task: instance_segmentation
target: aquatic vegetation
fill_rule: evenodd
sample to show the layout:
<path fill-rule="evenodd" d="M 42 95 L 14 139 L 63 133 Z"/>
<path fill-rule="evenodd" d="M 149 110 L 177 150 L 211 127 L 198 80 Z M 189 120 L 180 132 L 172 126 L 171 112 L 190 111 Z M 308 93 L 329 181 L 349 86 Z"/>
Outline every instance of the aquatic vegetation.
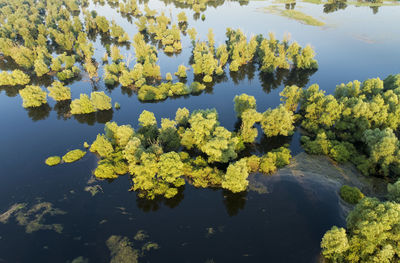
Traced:
<path fill-rule="evenodd" d="M 38 86 L 26 86 L 26 87 L 18 92 L 23 100 L 23 106 L 24 108 L 37 107 L 47 103 L 47 93 L 44 91 Z"/>
<path fill-rule="evenodd" d="M 102 194 L 103 192 L 103 190 L 101 186 L 99 185 L 89 185 L 91 186 L 86 186 L 84 189 L 85 191 L 90 193 L 92 196 L 92 197 L 96 195 L 101 192 Z"/>
<path fill-rule="evenodd" d="M 69 163 L 77 161 L 84 157 L 86 154 L 86 152 L 79 149 L 75 149 L 70 151 L 63 156 L 62 159 L 64 162 Z"/>
<path fill-rule="evenodd" d="M 9 222 L 7 221 L 16 213 L 20 210 L 25 208 L 27 204 L 25 203 L 17 203 L 13 205 L 7 210 L 7 211 L 1 214 L 0 215 L 0 222 L 4 224 Z"/>
<path fill-rule="evenodd" d="M 59 164 L 61 162 L 61 158 L 58 156 L 50 156 L 52 157 L 48 157 L 45 161 L 46 165 L 50 166 L 54 166 Z"/>
<path fill-rule="evenodd" d="M 321 243 L 322 253 L 327 260 L 331 262 L 373 262 L 376 260 L 380 262 L 398 262 L 399 247 L 397 245 L 399 241 L 400 204 L 389 202 L 382 202 L 375 198 L 363 198 L 350 213 L 347 218 L 347 229 L 334 227 L 325 234 Z"/>
<path fill-rule="evenodd" d="M 348 203 L 353 204 L 357 204 L 360 200 L 364 198 L 364 194 L 356 187 L 351 187 L 347 185 L 343 185 L 340 189 L 340 195 L 342 199 Z"/>
<path fill-rule="evenodd" d="M 134 240 L 138 241 L 142 241 L 148 238 L 149 236 L 145 230 L 139 230 L 134 237 Z"/>
<path fill-rule="evenodd" d="M 13 205 L 4 213 L 0 215 L 0 222 L 4 224 L 14 215 L 15 219 L 20 226 L 24 226 L 27 234 L 32 233 L 41 230 L 52 230 L 58 233 L 62 233 L 63 227 L 61 224 L 45 224 L 45 217 L 49 216 L 53 216 L 66 214 L 66 212 L 56 208 L 54 208 L 52 203 L 46 202 L 42 202 L 31 206 L 28 210 L 27 203 L 18 203 Z"/>
<path fill-rule="evenodd" d="M 303 24 L 314 26 L 321 26 L 325 25 L 325 23 L 311 16 L 307 15 L 300 11 L 296 10 L 288 10 L 282 9 L 277 6 L 276 7 L 275 5 L 266 7 L 258 9 L 264 12 L 265 12 L 282 16 L 290 19 L 295 20 Z"/>
<path fill-rule="evenodd" d="M 70 100 L 71 98 L 71 91 L 69 87 L 65 87 L 61 82 L 57 81 L 54 81 L 51 87 L 48 87 L 49 92 L 49 97 L 50 97 L 57 101 Z"/>
<path fill-rule="evenodd" d="M 29 83 L 30 81 L 30 77 L 22 71 L 15 69 L 17 70 L 13 70 L 11 73 L 4 71 L 0 72 L 0 86 L 8 86 L 25 85 Z"/>
<path fill-rule="evenodd" d="M 113 235 L 114 236 L 111 236 L 107 239 L 106 244 L 109 249 L 111 253 L 111 258 L 110 262 L 113 263 L 133 263 L 138 262 L 138 251 L 133 248 L 131 243 L 127 237 L 125 237 Z"/>
<path fill-rule="evenodd" d="M 71 108 L 71 113 L 74 114 L 86 114 L 98 111 L 99 110 L 108 110 L 112 109 L 111 98 L 107 96 L 104 92 L 92 92 L 91 95 L 90 100 L 87 94 L 81 94 L 79 99 L 76 99 L 72 101 L 70 106 Z"/>

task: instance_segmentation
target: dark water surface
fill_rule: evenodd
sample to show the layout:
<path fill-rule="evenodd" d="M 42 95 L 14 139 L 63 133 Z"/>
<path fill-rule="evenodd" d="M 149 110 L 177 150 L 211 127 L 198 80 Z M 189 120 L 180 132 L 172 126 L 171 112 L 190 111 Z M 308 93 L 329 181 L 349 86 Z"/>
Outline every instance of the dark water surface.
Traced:
<path fill-rule="evenodd" d="M 236 121 L 232 101 L 235 95 L 245 93 L 256 97 L 258 111 L 279 105 L 279 93 L 285 85 L 296 84 L 303 87 L 317 82 L 326 92 L 332 92 L 337 84 L 354 80 L 381 77 L 400 72 L 400 33 L 399 22 L 400 6 L 384 6 L 375 11 L 368 7 L 348 6 L 346 9 L 324 14 L 324 5 L 297 3 L 295 8 L 324 21 L 327 26 L 319 27 L 308 26 L 292 20 L 258 10 L 272 2 L 256 1 L 243 5 L 237 2 L 223 2 L 217 7 L 208 7 L 205 13 L 206 21 L 192 19 L 193 10 L 178 8 L 172 3 L 150 0 L 149 7 L 174 15 L 184 10 L 189 18 L 189 27 L 195 27 L 202 39 L 206 39 L 208 28 L 213 28 L 217 45 L 225 41 L 225 28 L 241 28 L 247 35 L 274 32 L 279 40 L 287 32 L 302 45 L 309 43 L 316 49 L 319 70 L 315 72 L 293 72 L 281 71 L 272 76 L 263 76 L 254 68 L 249 67 L 236 74 L 226 73 L 226 78 L 199 95 L 170 99 L 157 103 L 141 103 L 131 91 L 117 87 L 109 89 L 100 81 L 97 88 L 104 91 L 121 104 L 121 109 L 80 117 L 64 117 L 65 107 L 50 100 L 48 105 L 35 109 L 24 109 L 17 91 L 10 89 L 0 90 L 0 183 L 0 214 L 16 203 L 27 203 L 28 208 L 40 202 L 51 202 L 53 206 L 68 213 L 44 217 L 44 224 L 63 224 L 62 234 L 49 230 L 40 230 L 29 234 L 12 216 L 5 225 L 0 223 L 0 262 L 69 262 L 80 255 L 92 262 L 108 262 L 111 254 L 104 242 L 112 235 L 127 236 L 139 250 L 146 241 L 134 241 L 133 236 L 140 230 L 145 230 L 149 236 L 148 241 L 156 242 L 160 248 L 145 253 L 140 262 L 248 262 L 316 262 L 319 254 L 319 243 L 324 232 L 333 225 L 344 226 L 335 191 L 313 182 L 300 182 L 290 177 L 270 177 L 262 181 L 269 193 L 260 194 L 252 191 L 235 196 L 219 189 L 197 189 L 187 184 L 173 200 L 158 200 L 151 202 L 137 198 L 135 192 L 127 192 L 131 185 L 129 177 L 124 176 L 112 182 L 94 182 L 104 190 L 93 197 L 85 189 L 97 162 L 96 157 L 89 153 L 77 163 L 48 168 L 43 162 L 49 155 L 63 155 L 67 150 L 81 148 L 84 141 L 92 142 L 98 133 L 103 132 L 104 123 L 111 120 L 136 127 L 139 114 L 145 109 L 154 112 L 158 120 L 165 117 L 173 118 L 178 107 L 186 107 L 190 110 L 216 107 L 222 125 L 233 131 Z M 162 75 L 175 72 L 179 64 L 189 65 L 191 46 L 188 36 L 182 39 L 183 49 L 182 53 L 171 58 L 159 51 Z M 123 26 L 131 37 L 137 32 L 136 27 L 110 7 L 91 5 L 92 9 Z M 275 141 L 262 139 L 256 150 L 263 151 L 289 142 L 294 154 L 301 151 L 297 132 L 293 137 Z M 89 93 L 95 87 L 84 77 L 70 85 L 74 99 L 81 93 Z M 99 37 L 96 42 L 96 58 L 99 62 L 105 50 Z M 188 71 L 188 83 L 192 83 L 192 72 Z M 122 49 L 123 56 L 134 51 Z"/>

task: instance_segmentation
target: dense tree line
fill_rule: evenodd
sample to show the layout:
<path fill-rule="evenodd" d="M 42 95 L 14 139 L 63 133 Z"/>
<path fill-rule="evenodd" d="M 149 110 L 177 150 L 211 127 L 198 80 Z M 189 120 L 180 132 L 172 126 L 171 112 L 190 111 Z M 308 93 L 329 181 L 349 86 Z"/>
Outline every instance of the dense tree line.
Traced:
<path fill-rule="evenodd" d="M 383 82 L 379 78 L 367 80 L 363 82 L 355 81 L 337 86 L 334 95 L 327 95 L 314 84 L 305 90 L 294 90 L 290 92 L 286 90 L 287 95 L 292 101 L 300 103 L 301 125 L 309 134 L 301 139 L 307 152 L 314 154 L 327 154 L 337 161 L 341 162 L 352 161 L 363 174 L 397 178 L 400 174 L 399 142 L 396 135 L 400 122 L 400 107 L 399 103 L 400 75 L 388 76 Z"/>
<path fill-rule="evenodd" d="M 271 151 L 262 156 L 250 155 L 239 157 L 239 155 L 248 145 L 256 142 L 256 137 L 243 141 L 244 131 L 232 132 L 221 126 L 218 120 L 218 114 L 215 109 L 203 110 L 197 110 L 191 113 L 185 108 L 179 108 L 176 113 L 175 119 L 162 119 L 160 128 L 153 113 L 144 110 L 138 119 L 139 125 L 137 131 L 129 125 L 118 125 L 114 122 L 108 122 L 105 126 L 104 134 L 99 134 L 95 140 L 90 146 L 89 150 L 100 157 L 98 165 L 94 172 L 95 177 L 102 179 L 114 179 L 127 173 L 131 174 L 133 182 L 132 190 L 138 191 L 139 196 L 150 199 L 160 196 L 172 199 L 178 192 L 178 188 L 188 182 L 197 187 L 222 187 L 235 193 L 247 190 L 249 173 L 262 172 L 267 174 L 275 172 L 277 168 L 287 165 L 290 161 L 291 155 L 289 149 L 282 147 Z M 246 122 L 245 116 L 251 110 L 255 111 L 255 100 L 250 96 L 242 95 L 235 99 L 235 109 L 242 113 L 241 118 Z M 246 99 L 253 102 L 251 106 L 245 104 Z M 49 165 L 55 165 L 52 161 L 48 159 Z M 267 132 L 266 136 L 274 136 Z M 263 120 L 263 114 L 258 114 Z"/>

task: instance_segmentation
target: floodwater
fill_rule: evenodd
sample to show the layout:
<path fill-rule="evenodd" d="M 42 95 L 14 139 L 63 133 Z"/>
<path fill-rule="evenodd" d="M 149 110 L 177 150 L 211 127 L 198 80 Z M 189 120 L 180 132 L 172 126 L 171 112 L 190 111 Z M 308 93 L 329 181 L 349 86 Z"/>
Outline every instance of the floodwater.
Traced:
<path fill-rule="evenodd" d="M 189 27 L 194 26 L 203 40 L 209 28 L 213 29 L 217 45 L 225 41 L 225 28 L 241 28 L 247 35 L 275 33 L 280 40 L 286 32 L 302 45 L 311 44 L 316 51 L 319 68 L 317 72 L 296 72 L 280 71 L 272 76 L 261 75 L 256 68 L 248 67 L 235 74 L 226 73 L 226 77 L 199 95 L 175 98 L 156 103 L 141 103 L 132 91 L 120 87 L 108 88 L 100 81 L 95 88 L 85 77 L 68 85 L 72 90 L 72 98 L 78 98 L 80 93 L 89 93 L 94 89 L 103 90 L 122 106 L 120 110 L 102 112 L 78 118 L 65 116 L 68 106 L 49 100 L 49 104 L 36 109 L 24 109 L 17 90 L 0 88 L 0 122 L 2 126 L 0 133 L 0 215 L 17 203 L 27 204 L 0 225 L 0 262 L 70 262 L 80 256 L 91 262 L 109 262 L 111 257 L 105 241 L 113 234 L 129 238 L 134 248 L 143 251 L 138 259 L 142 262 L 317 262 L 320 252 L 319 243 L 325 231 L 333 225 L 343 226 L 345 222 L 341 216 L 338 199 L 335 190 L 310 181 L 300 183 L 294 177 L 265 177 L 261 184 L 266 188 L 260 193 L 253 191 L 234 195 L 220 189 L 197 189 L 187 184 L 174 199 L 149 201 L 138 198 L 134 192 L 127 192 L 131 185 L 128 175 L 111 182 L 90 180 L 97 161 L 94 155 L 88 154 L 81 160 L 73 164 L 48 167 L 43 162 L 49 155 L 63 155 L 67 150 L 81 148 L 84 141 L 92 142 L 98 133 L 103 132 L 104 123 L 111 120 L 136 127 L 139 114 L 144 110 L 153 111 L 157 119 L 173 117 L 178 107 L 185 107 L 190 110 L 216 108 L 222 125 L 233 131 L 237 122 L 232 101 L 235 95 L 245 93 L 256 97 L 258 111 L 279 105 L 279 93 L 285 85 L 296 84 L 303 87 L 316 83 L 330 94 L 339 83 L 400 73 L 400 35 L 399 20 L 400 6 L 383 6 L 375 8 L 350 4 L 344 9 L 318 4 L 300 2 L 290 7 L 322 20 L 326 26 L 319 27 L 311 26 L 261 11 L 264 6 L 275 5 L 285 9 L 286 4 L 261 1 L 241 3 L 234 1 L 218 1 L 204 11 L 205 21 L 193 18 L 193 11 L 171 1 L 150 1 L 148 6 L 174 16 L 184 10 L 189 18 Z M 170 57 L 159 51 L 162 75 L 175 72 L 179 63 L 188 66 L 192 48 L 188 37 L 184 37 L 182 53 Z M 299 141 L 300 133 L 273 141 L 261 138 L 255 150 L 262 152 L 286 143 L 290 144 L 293 155 L 302 151 Z M 135 25 L 107 5 L 103 6 L 91 4 L 90 8 L 123 26 L 131 37 L 137 32 Z M 95 55 L 98 62 L 104 53 L 104 43 L 98 36 Z M 37 211 L 31 208 L 44 202 L 52 203 L 51 209 Z M 140 230 L 145 230 L 149 238 L 135 241 L 134 236 Z M 158 249 L 141 250 L 147 241 L 158 243 Z M 84 189 L 94 185 L 99 192 L 94 196 Z M 18 221 L 24 214 L 28 214 L 30 224 Z M 134 49 L 122 48 L 122 55 L 126 55 Z M 9 70 L 9 65 L 0 63 L 1 70 Z M 192 73 L 188 72 L 188 83 L 193 81 Z M 59 232 L 54 224 L 63 227 Z"/>

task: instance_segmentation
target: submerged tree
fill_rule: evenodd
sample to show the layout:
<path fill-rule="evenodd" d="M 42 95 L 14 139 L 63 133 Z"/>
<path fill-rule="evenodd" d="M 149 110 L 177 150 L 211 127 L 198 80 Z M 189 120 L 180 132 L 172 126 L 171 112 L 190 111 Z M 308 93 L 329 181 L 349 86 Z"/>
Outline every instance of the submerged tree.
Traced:
<path fill-rule="evenodd" d="M 25 108 L 34 107 L 38 107 L 42 105 L 43 104 L 47 103 L 47 93 L 40 88 L 39 86 L 26 86 L 26 87 L 18 92 L 23 100 L 23 107 Z"/>

